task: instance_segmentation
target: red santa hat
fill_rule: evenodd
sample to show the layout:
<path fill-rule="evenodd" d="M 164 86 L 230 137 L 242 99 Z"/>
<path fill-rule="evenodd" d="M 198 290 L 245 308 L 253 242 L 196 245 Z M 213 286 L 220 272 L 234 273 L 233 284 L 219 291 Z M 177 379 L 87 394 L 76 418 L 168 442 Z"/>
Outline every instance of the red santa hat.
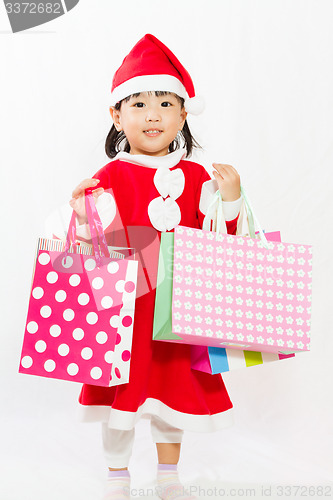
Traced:
<path fill-rule="evenodd" d="M 135 93 L 153 91 L 165 91 L 174 93 L 181 97 L 185 100 L 185 109 L 188 113 L 196 115 L 203 111 L 204 105 L 202 98 L 195 96 L 194 86 L 190 75 L 173 53 L 160 41 L 154 36 L 150 34 L 146 34 L 142 39 L 140 39 L 123 61 L 121 66 L 116 72 L 113 79 L 111 93 L 111 107 L 121 100 Z"/>

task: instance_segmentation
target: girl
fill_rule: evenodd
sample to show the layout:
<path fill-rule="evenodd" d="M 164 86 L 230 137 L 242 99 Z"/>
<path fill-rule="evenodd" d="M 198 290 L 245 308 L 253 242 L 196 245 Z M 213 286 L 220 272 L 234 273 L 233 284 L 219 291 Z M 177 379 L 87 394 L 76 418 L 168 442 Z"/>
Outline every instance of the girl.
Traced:
<path fill-rule="evenodd" d="M 224 211 L 228 232 L 235 235 L 240 203 L 240 178 L 233 166 L 214 164 L 214 182 L 202 166 L 186 159 L 197 144 L 191 135 L 186 119 L 188 113 L 198 113 L 198 102 L 190 75 L 170 50 L 152 35 L 145 35 L 134 47 L 124 60 L 113 79 L 110 110 L 113 124 L 106 141 L 106 153 L 112 160 L 95 174 L 94 178 L 83 181 L 74 191 L 70 205 L 76 211 L 82 236 L 86 220 L 84 200 L 85 189 L 94 188 L 94 195 L 102 218 L 109 244 L 143 249 L 143 236 L 150 230 L 158 242 L 162 231 L 173 231 L 178 224 L 200 229 L 211 195 L 218 187 L 224 201 Z M 177 467 L 184 430 L 210 433 L 232 423 L 232 405 L 221 376 L 191 370 L 191 347 L 187 345 L 153 341 L 152 334 L 155 295 L 154 280 L 157 270 L 158 246 L 150 245 L 149 258 L 139 263 L 139 273 L 134 325 L 130 378 L 129 383 L 109 388 L 84 385 L 80 397 L 85 421 L 102 421 L 104 449 L 109 469 L 108 485 L 105 499 L 130 497 L 128 466 L 134 438 L 135 424 L 140 417 L 150 418 L 153 439 L 156 444 L 159 464 L 157 476 L 159 497 L 163 499 L 195 498 L 187 496 L 178 480 Z M 115 231 L 115 221 L 121 219 L 124 231 Z M 127 245 L 118 240 L 126 235 Z"/>

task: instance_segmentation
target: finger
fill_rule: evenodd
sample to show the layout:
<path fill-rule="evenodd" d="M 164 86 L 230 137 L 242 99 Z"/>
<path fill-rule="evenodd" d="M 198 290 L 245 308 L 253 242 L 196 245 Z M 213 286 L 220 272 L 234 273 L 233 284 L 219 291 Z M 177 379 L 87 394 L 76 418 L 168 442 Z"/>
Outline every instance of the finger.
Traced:
<path fill-rule="evenodd" d="M 215 169 L 216 167 L 216 170 L 221 170 L 221 168 L 223 168 L 229 166 L 224 163 L 214 163 L 212 164 Z"/>
<path fill-rule="evenodd" d="M 216 174 L 215 178 L 218 184 L 219 188 L 223 188 L 225 184 L 225 180 L 220 174 Z"/>
<path fill-rule="evenodd" d="M 213 166 L 216 170 L 221 176 L 222 178 L 226 178 L 229 177 L 230 173 L 230 170 L 228 170 L 229 165 L 221 164 L 213 164 Z"/>
<path fill-rule="evenodd" d="M 232 167 L 228 165 L 224 165 L 226 166 L 222 166 L 220 170 L 220 175 L 226 180 L 231 181 L 235 179 L 238 175 L 238 172 Z"/>
<path fill-rule="evenodd" d="M 78 203 L 78 198 L 73 198 L 69 201 L 69 205 L 73 208 L 73 210 L 77 211 L 80 207 L 80 205 L 82 204 Z"/>
<path fill-rule="evenodd" d="M 223 172 L 222 171 L 226 174 L 234 174 L 238 175 L 238 173 L 236 169 L 231 165 L 226 164 L 222 164 L 212 163 L 213 167 L 217 169 L 219 172 Z"/>
<path fill-rule="evenodd" d="M 222 164 L 214 162 L 215 163 L 212 163 L 213 166 L 217 166 L 229 168 L 227 167 L 235 168 L 228 164 Z"/>
<path fill-rule="evenodd" d="M 215 174 L 220 175 L 223 179 L 222 170 L 222 165 L 216 165 L 216 167 L 213 163 L 213 165 L 216 170 L 213 171 L 214 176 Z"/>
<path fill-rule="evenodd" d="M 226 169 L 224 167 L 220 166 L 218 173 L 222 179 L 227 180 L 229 179 L 230 175 Z"/>
<path fill-rule="evenodd" d="M 92 193 L 94 197 L 95 198 L 99 197 L 102 193 L 103 195 L 104 189 L 105 188 L 99 188 L 93 191 L 92 192 Z"/>
<path fill-rule="evenodd" d="M 216 179 L 224 179 L 222 175 L 218 172 L 217 171 L 213 171 L 213 174 Z"/>
<path fill-rule="evenodd" d="M 227 172 L 229 176 L 234 177 L 239 176 L 238 172 L 233 166 L 229 165 L 225 165 L 224 168 L 226 172 Z"/>
<path fill-rule="evenodd" d="M 227 170 L 226 168 L 226 174 L 224 175 L 227 175 L 229 179 L 233 181 L 240 177 L 237 171 L 234 167 L 230 166 L 229 165 Z"/>
<path fill-rule="evenodd" d="M 220 170 L 223 165 L 222 164 L 214 163 L 212 164 L 213 168 L 214 168 L 218 171 Z"/>
<path fill-rule="evenodd" d="M 221 188 L 222 188 L 224 184 L 224 179 L 218 172 L 214 171 L 213 174 L 217 183 L 220 189 Z"/>
<path fill-rule="evenodd" d="M 238 171 L 232 166 L 231 165 L 229 166 L 231 171 L 236 174 L 238 175 Z"/>
<path fill-rule="evenodd" d="M 80 183 L 74 190 L 71 197 L 76 198 L 83 195 L 86 189 L 91 187 L 95 187 L 100 181 L 99 179 L 86 179 Z"/>

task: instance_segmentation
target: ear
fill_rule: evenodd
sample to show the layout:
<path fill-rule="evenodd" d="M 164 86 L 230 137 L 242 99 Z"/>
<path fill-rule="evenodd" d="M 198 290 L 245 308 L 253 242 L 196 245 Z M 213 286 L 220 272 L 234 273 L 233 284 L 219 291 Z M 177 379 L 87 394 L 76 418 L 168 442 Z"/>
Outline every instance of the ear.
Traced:
<path fill-rule="evenodd" d="M 183 129 L 187 115 L 187 113 L 184 106 L 183 108 L 182 106 L 181 110 L 180 115 L 181 124 L 180 122 L 179 131 L 181 131 Z"/>
<path fill-rule="evenodd" d="M 120 122 L 120 110 L 116 110 L 114 107 L 110 107 L 109 110 L 115 127 L 118 132 L 122 130 L 122 128 Z"/>

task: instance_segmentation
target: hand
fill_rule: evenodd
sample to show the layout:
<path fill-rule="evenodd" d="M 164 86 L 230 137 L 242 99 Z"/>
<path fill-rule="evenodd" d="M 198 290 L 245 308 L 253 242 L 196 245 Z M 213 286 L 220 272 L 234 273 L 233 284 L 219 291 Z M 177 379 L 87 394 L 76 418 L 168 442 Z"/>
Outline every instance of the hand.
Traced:
<path fill-rule="evenodd" d="M 97 179 L 86 179 L 80 183 L 74 190 L 72 194 L 72 198 L 69 203 L 77 215 L 79 224 L 87 223 L 87 220 L 85 204 L 85 190 L 90 187 L 92 188 L 96 186 L 100 181 Z M 104 192 L 104 188 L 98 188 L 94 190 L 92 192 L 96 203 L 97 198 Z"/>
<path fill-rule="evenodd" d="M 234 201 L 240 198 L 240 177 L 238 173 L 235 168 L 230 165 L 224 164 L 213 163 L 214 170 L 213 174 L 218 184 L 219 189 L 223 201 Z"/>

